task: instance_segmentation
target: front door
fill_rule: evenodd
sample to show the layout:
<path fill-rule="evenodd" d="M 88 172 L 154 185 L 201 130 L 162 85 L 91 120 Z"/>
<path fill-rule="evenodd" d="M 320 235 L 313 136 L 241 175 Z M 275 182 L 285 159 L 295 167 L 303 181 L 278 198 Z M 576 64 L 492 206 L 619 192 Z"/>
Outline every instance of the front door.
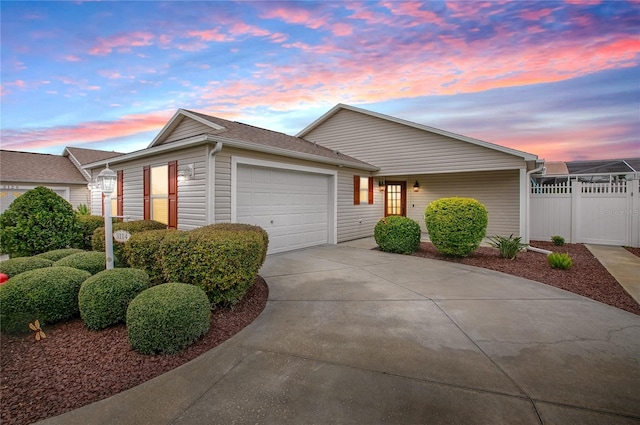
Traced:
<path fill-rule="evenodd" d="M 385 216 L 406 216 L 406 182 L 392 182 L 390 181 L 385 183 Z"/>

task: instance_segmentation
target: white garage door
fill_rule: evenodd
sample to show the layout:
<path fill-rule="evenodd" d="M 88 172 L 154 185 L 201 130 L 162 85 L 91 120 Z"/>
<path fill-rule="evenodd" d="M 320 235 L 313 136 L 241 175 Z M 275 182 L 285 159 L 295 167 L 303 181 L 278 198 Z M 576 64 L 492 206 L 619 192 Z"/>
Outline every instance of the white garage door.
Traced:
<path fill-rule="evenodd" d="M 269 233 L 269 254 L 328 243 L 330 178 L 326 175 L 238 164 L 237 175 L 236 222 L 259 225 Z"/>

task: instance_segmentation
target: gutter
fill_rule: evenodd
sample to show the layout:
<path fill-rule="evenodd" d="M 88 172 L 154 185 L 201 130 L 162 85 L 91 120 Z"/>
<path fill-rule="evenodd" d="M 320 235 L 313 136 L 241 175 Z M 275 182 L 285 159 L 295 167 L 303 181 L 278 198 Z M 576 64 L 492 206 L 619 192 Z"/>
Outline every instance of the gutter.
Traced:
<path fill-rule="evenodd" d="M 328 158 L 309 153 L 293 151 L 281 148 L 259 145 L 252 143 L 239 141 L 209 134 L 203 134 L 167 144 L 145 149 L 120 156 L 87 164 L 82 167 L 85 169 L 91 169 L 110 164 L 116 164 L 157 154 L 190 147 L 197 146 L 202 144 L 215 143 L 222 149 L 222 144 L 233 147 L 259 152 L 279 155 L 291 158 L 306 160 L 321 163 L 370 171 L 379 171 L 379 167 L 368 164 L 360 164 L 345 160 Z"/>
<path fill-rule="evenodd" d="M 545 169 L 544 164 L 544 159 L 540 162 L 536 161 L 536 166 L 539 162 L 541 164 L 540 166 L 527 172 L 526 174 L 527 182 L 527 194 L 526 198 L 525 219 L 525 232 L 526 232 L 524 240 L 525 244 L 529 244 L 530 240 L 530 206 L 531 184 L 531 175 Z"/>

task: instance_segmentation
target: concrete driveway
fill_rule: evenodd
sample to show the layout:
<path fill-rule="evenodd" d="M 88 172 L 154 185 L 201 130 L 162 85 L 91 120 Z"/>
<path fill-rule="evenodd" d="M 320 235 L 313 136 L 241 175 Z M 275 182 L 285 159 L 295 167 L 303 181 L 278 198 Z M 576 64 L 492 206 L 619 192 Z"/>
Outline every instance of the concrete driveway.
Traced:
<path fill-rule="evenodd" d="M 640 420 L 640 317 L 543 284 L 482 269 L 419 258 L 371 251 L 366 241 L 269 256 L 261 272 L 270 287 L 269 303 L 256 321 L 232 339 L 187 364 L 146 383 L 105 400 L 45 421 L 49 424 L 377 424 L 638 424 Z"/>

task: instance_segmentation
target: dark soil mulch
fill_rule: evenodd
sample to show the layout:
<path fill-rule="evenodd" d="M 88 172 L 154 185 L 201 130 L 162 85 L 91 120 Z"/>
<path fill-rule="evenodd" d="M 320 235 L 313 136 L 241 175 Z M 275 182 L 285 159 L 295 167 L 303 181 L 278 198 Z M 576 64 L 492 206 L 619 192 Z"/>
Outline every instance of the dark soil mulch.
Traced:
<path fill-rule="evenodd" d="M 630 247 L 625 247 L 625 249 L 626 249 L 630 252 L 638 257 L 640 257 L 640 248 Z"/>
<path fill-rule="evenodd" d="M 49 326 L 42 326 L 47 338 L 36 342 L 33 334 L 22 336 L 0 335 L 0 398 L 1 402 L 0 423 L 4 425 L 30 423 L 69 411 L 108 397 L 147 381 L 193 359 L 223 342 L 251 323 L 264 309 L 268 295 L 268 288 L 262 277 L 258 277 L 244 299 L 233 307 L 212 311 L 210 331 L 202 338 L 178 354 L 166 356 L 148 356 L 137 353 L 129 346 L 125 324 L 117 325 L 98 332 L 87 330 L 79 318 L 68 322 Z"/>
<path fill-rule="evenodd" d="M 557 252 L 569 253 L 574 265 L 568 270 L 553 269 L 548 263 L 545 255 L 530 251 L 520 252 L 514 260 L 500 258 L 497 248 L 481 247 L 467 257 L 458 259 L 447 257 L 439 253 L 431 242 L 421 244 L 419 250 L 412 255 L 428 258 L 453 262 L 490 269 L 548 284 L 636 314 L 640 315 L 640 306 L 624 289 L 606 269 L 591 253 L 583 244 L 566 244 L 562 246 L 556 246 L 552 242 L 540 241 L 532 241 L 530 246 Z"/>

